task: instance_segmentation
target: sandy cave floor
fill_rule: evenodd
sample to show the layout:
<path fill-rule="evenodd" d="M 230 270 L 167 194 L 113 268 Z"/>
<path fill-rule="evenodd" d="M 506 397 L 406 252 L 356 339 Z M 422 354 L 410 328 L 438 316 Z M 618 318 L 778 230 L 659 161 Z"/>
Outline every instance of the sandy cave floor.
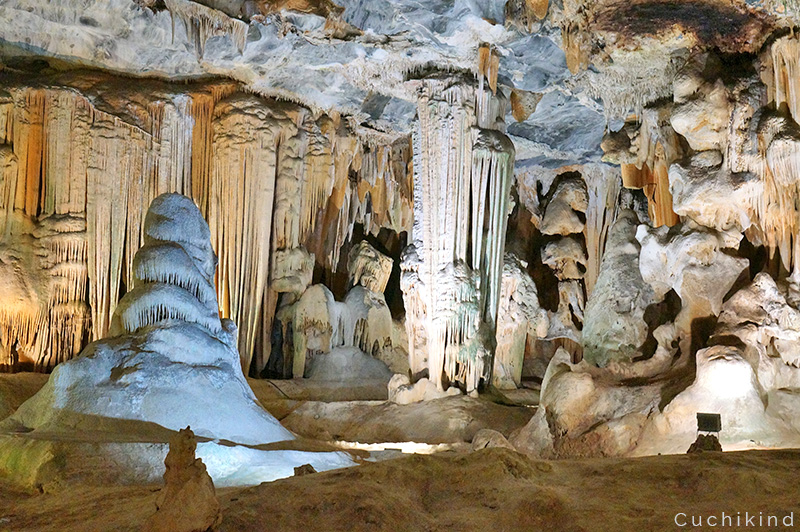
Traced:
<path fill-rule="evenodd" d="M 473 453 L 450 453 L 428 456 L 414 455 L 342 470 L 290 478 L 250 488 L 217 490 L 225 516 L 220 530 L 320 531 L 547 531 L 594 530 L 624 531 L 673 530 L 675 515 L 680 512 L 690 515 L 755 514 L 784 516 L 794 511 L 795 525 L 800 525 L 800 491 L 796 482 L 800 471 L 800 451 L 757 451 L 666 456 L 631 459 L 601 459 L 534 461 L 507 449 L 488 449 Z M 0 489 L 0 530 L 27 531 L 136 531 L 152 510 L 158 486 L 116 487 L 106 488 L 74 486 L 57 493 L 31 495 L 3 485 Z M 733 527 L 728 530 L 760 529 L 759 527 Z"/>
<path fill-rule="evenodd" d="M 450 531 L 563 531 L 576 530 L 645 531 L 677 530 L 675 515 L 757 514 L 784 516 L 793 512 L 796 526 L 800 529 L 800 450 L 730 452 L 636 458 L 541 461 L 502 448 L 470 452 L 467 442 L 479 428 L 490 427 L 507 434 L 526 423 L 534 409 L 502 406 L 483 400 L 456 398 L 400 407 L 380 401 L 385 385 L 374 383 L 348 389 L 319 383 L 251 381 L 259 400 L 296 433 L 321 440 L 455 442 L 454 450 L 433 455 L 401 455 L 395 451 L 383 457 L 401 456 L 348 469 L 290 478 L 249 488 L 226 488 L 216 490 L 223 507 L 223 531 Z M 0 531 L 135 531 L 153 511 L 159 485 L 102 487 L 84 484 L 50 485 L 45 493 L 24 491 L 0 479 Z M 25 394 L 33 394 L 46 380 L 46 376 L 0 375 L 0 403 L 12 412 Z M 767 528 L 732 526 L 725 530 L 750 530 Z"/>

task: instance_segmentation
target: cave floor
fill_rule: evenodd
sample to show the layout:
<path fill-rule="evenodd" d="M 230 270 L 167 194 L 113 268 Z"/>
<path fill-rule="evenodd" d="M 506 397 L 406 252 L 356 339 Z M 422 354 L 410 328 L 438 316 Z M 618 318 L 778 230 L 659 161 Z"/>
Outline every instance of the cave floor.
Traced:
<path fill-rule="evenodd" d="M 249 488 L 218 489 L 224 516 L 220 530 L 323 531 L 478 531 L 595 530 L 632 531 L 676 529 L 676 514 L 679 523 L 697 516 L 734 516 L 732 530 L 768 529 L 758 526 L 758 519 L 776 515 L 780 522 L 789 514 L 800 520 L 800 492 L 796 480 L 800 472 L 800 450 L 711 453 L 626 459 L 593 459 L 546 461 L 531 460 L 507 449 L 489 449 L 471 453 L 445 453 L 427 456 L 413 455 L 352 468 L 285 479 Z M 46 494 L 29 494 L 0 484 L 0 530 L 29 531 L 136 531 L 153 509 L 158 486 L 104 487 L 74 486 Z M 745 526 L 745 512 L 756 518 Z M 742 526 L 735 526 L 738 514 Z"/>
<path fill-rule="evenodd" d="M 454 397 L 411 405 L 395 405 L 385 402 L 385 383 L 367 383 L 349 388 L 295 381 L 250 381 L 258 398 L 285 426 L 312 442 L 418 442 L 449 450 L 435 454 L 405 454 L 390 450 L 357 467 L 284 479 L 247 488 L 221 488 L 216 491 L 223 508 L 222 531 L 427 531 L 547 531 L 592 530 L 634 531 L 679 529 L 675 521 L 691 523 L 691 517 L 733 516 L 731 530 L 758 529 L 759 518 L 794 516 L 800 527 L 800 450 L 754 451 L 605 459 L 533 460 L 511 450 L 495 448 L 469 452 L 472 435 L 481 428 L 492 428 L 507 435 L 527 423 L 535 408 L 503 405 L 484 399 Z M 0 480 L 0 531 L 136 531 L 153 511 L 159 485 L 91 485 L 87 483 L 53 483 L 38 491 L 26 491 Z M 8 396 L 13 392 L 16 403 L 45 383 L 46 376 L 0 375 L 0 402 L 13 411 Z"/>

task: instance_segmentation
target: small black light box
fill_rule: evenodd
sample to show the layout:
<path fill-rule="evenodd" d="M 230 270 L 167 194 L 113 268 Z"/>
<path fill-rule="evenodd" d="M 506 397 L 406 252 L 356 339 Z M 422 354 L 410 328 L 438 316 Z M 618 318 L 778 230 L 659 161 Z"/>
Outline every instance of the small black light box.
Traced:
<path fill-rule="evenodd" d="M 697 428 L 698 432 L 720 432 L 722 427 L 720 414 L 714 413 L 697 413 Z"/>

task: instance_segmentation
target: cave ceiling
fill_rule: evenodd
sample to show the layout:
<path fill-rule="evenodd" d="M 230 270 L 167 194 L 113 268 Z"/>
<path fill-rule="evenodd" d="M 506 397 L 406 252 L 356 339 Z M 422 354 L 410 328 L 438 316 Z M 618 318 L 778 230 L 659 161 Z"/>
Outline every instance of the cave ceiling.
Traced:
<path fill-rule="evenodd" d="M 483 42 L 493 47 L 499 56 L 498 83 L 506 88 L 533 93 L 540 99 L 535 113 L 518 122 L 510 114 L 505 121 L 518 153 L 517 168 L 530 164 L 554 167 L 600 161 L 600 141 L 607 125 L 614 126 L 636 107 L 669 93 L 670 76 L 694 49 L 717 48 L 724 52 L 756 52 L 775 27 L 788 24 L 783 18 L 738 2 L 711 1 L 557 2 L 550 5 L 545 18 L 537 19 L 543 7 L 532 2 L 498 0 L 441 2 L 339 0 L 338 4 L 317 1 L 151 0 L 112 0 L 44 2 L 37 0 L 9 0 L 0 5 L 0 19 L 14 22 L 3 26 L 0 38 L 8 55 L 30 54 L 122 74 L 175 80 L 222 76 L 239 81 L 255 93 L 292 100 L 319 111 L 344 115 L 367 133 L 407 134 L 416 111 L 412 80 L 434 70 L 477 72 L 477 46 Z M 781 4 L 774 11 L 788 9 Z"/>

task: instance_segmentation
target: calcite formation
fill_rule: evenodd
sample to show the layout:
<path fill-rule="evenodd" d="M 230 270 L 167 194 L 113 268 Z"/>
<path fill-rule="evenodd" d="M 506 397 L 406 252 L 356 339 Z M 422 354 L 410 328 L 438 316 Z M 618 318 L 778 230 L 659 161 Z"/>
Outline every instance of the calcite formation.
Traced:
<path fill-rule="evenodd" d="M 683 452 L 696 437 L 696 412 L 720 412 L 724 426 L 719 438 L 724 449 L 794 445 L 798 356 L 794 347 L 797 315 L 796 155 L 798 134 L 792 73 L 798 57 L 794 36 L 782 36 L 768 43 L 733 72 L 715 53 L 697 50 L 671 76 L 670 97 L 647 105 L 603 141 L 606 161 L 622 165 L 622 186 L 643 191 L 648 200 L 648 217 L 621 211 L 609 236 L 599 274 L 586 306 L 582 335 L 584 363 L 552 360 L 542 392 L 542 409 L 513 443 L 533 454 L 592 453 L 601 454 Z M 626 400 L 598 393 L 609 381 L 626 390 Z M 542 257 L 563 271 L 552 246 Z M 553 383 L 561 381 L 573 391 L 553 392 Z M 660 397 L 660 402 L 637 403 L 635 397 Z M 679 308 L 669 311 L 671 297 L 680 299 Z M 628 255 L 614 267 L 617 254 Z"/>
<path fill-rule="evenodd" d="M 385 289 L 392 271 L 393 263 L 392 259 L 383 254 L 372 246 L 365 240 L 364 240 L 352 248 L 348 257 L 348 271 L 351 277 L 351 283 L 354 285 L 360 284 L 372 292 L 383 293 Z"/>
<path fill-rule="evenodd" d="M 10 275 L 2 275 L 4 305 L 0 315 L 0 364 L 11 369 L 24 367 L 47 370 L 79 353 L 89 340 L 104 337 L 120 297 L 134 282 L 134 254 L 143 236 L 143 214 L 153 197 L 168 191 L 191 196 L 210 221 L 211 239 L 220 261 L 216 289 L 221 314 L 237 322 L 243 369 L 260 371 L 270 354 L 254 347 L 268 344 L 279 292 L 302 293 L 311 281 L 315 259 L 334 270 L 338 267 L 340 250 L 357 222 L 376 232 L 383 226 L 399 232 L 410 227 L 412 197 L 404 194 L 407 179 L 402 161 L 407 155 L 407 143 L 376 145 L 357 139 L 328 116 L 317 117 L 301 106 L 270 101 L 241 93 L 233 83 L 194 84 L 185 89 L 151 81 L 132 88 L 109 76 L 84 72 L 31 82 L 11 75 L 2 80 L 8 92 L 0 94 L 0 143 L 3 167 L 0 207 L 2 266 Z"/>
<path fill-rule="evenodd" d="M 504 260 L 503 273 L 501 284 L 500 305 L 498 310 L 497 339 L 492 380 L 492 384 L 500 389 L 514 389 L 520 385 L 528 337 L 543 338 L 547 336 L 549 323 L 547 312 L 539 306 L 537 295 L 536 285 L 525 270 L 526 265 L 517 257 L 509 253 Z"/>
<path fill-rule="evenodd" d="M 170 441 L 169 451 L 165 460 L 164 486 L 158 496 L 156 503 L 156 512 L 144 526 L 144 530 L 151 532 L 188 532 L 216 529 L 223 520 L 219 501 L 216 496 L 212 479 L 208 474 L 202 460 L 195 457 L 197 443 L 192 430 L 188 427 L 179 431 Z"/>
<path fill-rule="evenodd" d="M 421 80 L 418 97 L 419 120 L 414 135 L 414 195 L 415 215 L 411 246 L 404 256 L 403 290 L 406 301 L 410 364 L 413 373 L 425 371 L 436 386 L 443 388 L 443 379 L 461 382 L 468 391 L 476 390 L 482 379 L 489 379 L 492 369 L 492 349 L 485 339 L 495 335 L 514 154 L 513 145 L 505 134 L 498 130 L 498 109 L 502 107 L 502 95 L 487 93 L 482 76 L 478 87 L 457 79 L 447 78 Z"/>
<path fill-rule="evenodd" d="M 674 290 L 681 300 L 681 309 L 674 321 L 686 340 L 690 339 L 694 320 L 720 315 L 724 298 L 742 273 L 750 266 L 746 259 L 733 257 L 725 253 L 726 249 L 732 251 L 738 246 L 737 235 L 732 239 L 710 229 L 685 224 L 668 230 L 667 226 L 651 229 L 643 225 L 637 230 L 637 239 L 641 245 L 639 268 L 643 279 L 653 288 L 655 300 L 662 300 L 668 291 Z M 691 346 L 684 344 L 682 349 L 687 352 Z"/>
<path fill-rule="evenodd" d="M 118 303 L 107 336 L 90 344 L 78 357 L 57 366 L 46 385 L 0 426 L 0 433 L 23 434 L 37 441 L 81 441 L 100 446 L 94 450 L 101 456 L 115 454 L 115 444 L 128 445 L 123 464 L 115 463 L 120 475 L 148 482 L 158 470 L 151 462 L 162 453 L 158 446 L 136 446 L 143 434 L 158 435 L 190 426 L 204 441 L 201 456 L 214 477 L 226 484 L 248 484 L 260 478 L 272 479 L 289 474 L 299 458 L 323 468 L 351 463 L 348 457 L 332 454 L 309 455 L 291 451 L 277 451 L 277 458 L 248 446 L 292 440 L 294 436 L 260 405 L 243 375 L 237 350 L 237 327 L 230 319 L 220 318 L 213 283 L 218 260 L 211 247 L 209 227 L 190 198 L 177 194 L 163 194 L 154 199 L 144 220 L 144 244 L 134 257 L 134 286 Z M 13 447 L 13 439 L 0 441 L 0 454 Z M 6 463 L 2 469 L 11 476 L 21 473 Z M 30 460 L 35 460 L 37 451 L 29 446 Z"/>
<path fill-rule="evenodd" d="M 639 259 L 640 247 L 635 237 L 638 220 L 635 213 L 629 210 L 621 212 L 610 232 L 606 251 L 596 285 L 586 305 L 582 334 L 585 360 L 602 368 L 612 360 L 632 360 L 647 339 L 647 326 L 643 319 L 645 308 L 656 301 L 655 295 L 650 285 L 643 279 L 639 269 Z"/>
<path fill-rule="evenodd" d="M 58 366 L 42 391 L 21 406 L 10 422 L 30 430 L 63 429 L 91 418 L 136 420 L 153 423 L 175 430 L 191 425 L 196 435 L 250 444 L 278 441 L 294 438 L 273 417 L 261 408 L 242 375 L 236 346 L 237 330 L 232 320 L 220 319 L 213 283 L 217 260 L 210 244 L 210 231 L 193 202 L 185 196 L 167 193 L 154 200 L 145 218 L 144 245 L 135 255 L 134 286 L 117 305 L 107 337 L 88 346 L 79 357 Z"/>
<path fill-rule="evenodd" d="M 293 333 L 293 350 L 290 354 L 284 348 L 284 353 L 292 357 L 293 376 L 297 377 L 312 376 L 311 368 L 316 358 L 325 358 L 337 348 L 355 348 L 363 357 L 348 355 L 354 360 L 363 358 L 365 362 L 354 365 L 349 378 L 380 378 L 383 373 L 387 380 L 390 375 L 379 369 L 393 363 L 395 349 L 403 349 L 402 339 L 397 337 L 390 312 L 382 295 L 361 286 L 352 287 L 343 302 L 337 301 L 329 289 L 323 285 L 315 285 L 306 290 L 294 307 L 293 316 L 289 317 Z M 363 367 L 366 372 L 363 376 L 358 371 L 358 367 Z M 336 358 L 342 358 L 344 351 L 339 351 Z"/>
<path fill-rule="evenodd" d="M 723 414 L 722 447 L 795 445 L 800 381 L 800 117 L 800 40 L 791 30 L 800 20 L 795 2 L 613 2 L 513 0 L 499 2 L 152 0 L 75 1 L 5 0 L 0 12 L 0 370 L 56 370 L 47 388 L 7 423 L 36 434 L 91 414 L 156 423 L 175 431 L 190 423 L 201 439 L 222 437 L 247 445 L 289 437 L 253 400 L 242 375 L 334 381 L 387 380 L 392 401 L 403 403 L 487 390 L 540 386 L 540 410 L 512 443 L 528 453 L 552 456 L 684 452 L 690 443 L 694 410 L 711 409 Z M 173 370 L 176 382 L 209 382 L 232 417 L 207 404 L 216 421 L 181 413 L 181 393 L 166 394 Z M 90 390 L 78 401 L 69 392 L 75 382 Z"/>

